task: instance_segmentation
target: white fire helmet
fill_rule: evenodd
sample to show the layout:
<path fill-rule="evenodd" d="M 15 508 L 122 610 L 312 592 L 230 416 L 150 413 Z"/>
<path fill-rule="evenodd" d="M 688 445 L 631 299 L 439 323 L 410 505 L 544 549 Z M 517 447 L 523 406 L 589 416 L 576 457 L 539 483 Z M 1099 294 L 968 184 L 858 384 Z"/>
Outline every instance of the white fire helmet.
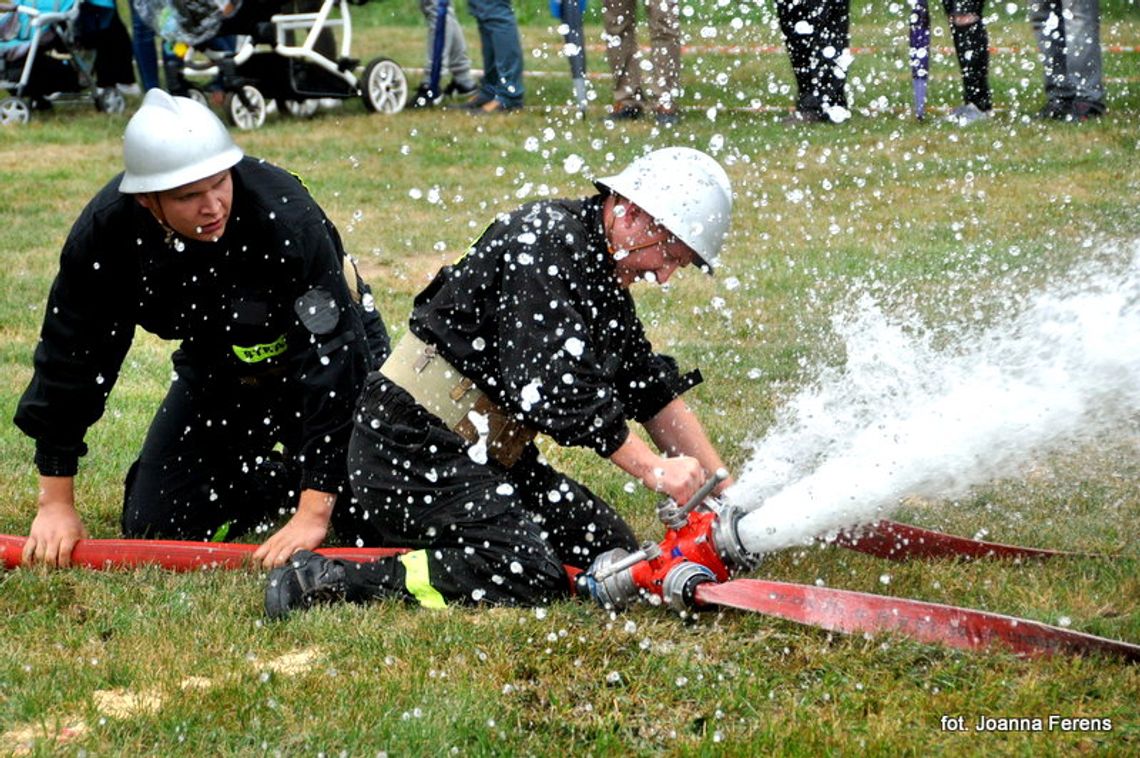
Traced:
<path fill-rule="evenodd" d="M 123 148 L 125 171 L 118 190 L 126 194 L 145 193 L 172 189 L 211 176 L 235 165 L 243 156 L 241 149 L 236 145 L 222 122 L 205 106 L 188 98 L 172 96 L 163 90 L 155 88 L 148 91 L 139 109 L 130 119 L 125 132 Z"/>
<path fill-rule="evenodd" d="M 699 263 L 711 274 L 718 261 L 720 251 L 729 228 L 732 208 L 732 188 L 727 174 L 717 161 L 706 153 L 688 147 L 670 147 L 653 151 L 636 159 L 617 175 L 594 180 L 596 185 L 628 199 L 644 210 L 696 253 Z"/>

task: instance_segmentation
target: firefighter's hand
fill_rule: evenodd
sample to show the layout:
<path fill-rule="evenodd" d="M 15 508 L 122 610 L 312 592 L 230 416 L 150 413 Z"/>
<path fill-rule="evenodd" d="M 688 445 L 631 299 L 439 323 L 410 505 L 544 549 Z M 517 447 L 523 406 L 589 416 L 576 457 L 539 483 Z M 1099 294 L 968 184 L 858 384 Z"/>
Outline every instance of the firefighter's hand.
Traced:
<path fill-rule="evenodd" d="M 252 558 L 255 564 L 268 569 L 283 565 L 297 550 L 314 550 L 323 542 L 327 534 L 332 511 L 336 495 L 308 489 L 302 491 L 296 512 L 289 521 L 254 552 Z"/>
<path fill-rule="evenodd" d="M 52 567 L 65 568 L 71 566 L 71 554 L 78 540 L 86 538 L 88 534 L 82 521 L 72 502 L 65 500 L 57 500 L 53 501 L 41 499 L 39 510 L 33 522 L 23 550 L 22 561 L 26 566 L 35 563 Z"/>
<path fill-rule="evenodd" d="M 700 462 L 695 458 L 687 456 L 678 456 L 670 458 L 659 458 L 642 477 L 643 484 L 654 491 L 666 494 L 679 504 L 687 503 L 702 485 L 706 477 Z"/>

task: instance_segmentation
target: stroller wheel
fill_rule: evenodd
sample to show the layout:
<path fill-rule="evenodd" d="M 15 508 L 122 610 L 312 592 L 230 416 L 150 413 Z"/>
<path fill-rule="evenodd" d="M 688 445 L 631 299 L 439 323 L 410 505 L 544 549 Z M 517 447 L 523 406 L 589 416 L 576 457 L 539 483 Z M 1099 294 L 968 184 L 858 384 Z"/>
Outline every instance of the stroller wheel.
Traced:
<path fill-rule="evenodd" d="M 316 113 L 320 105 L 319 99 L 310 99 L 298 100 L 278 98 L 276 101 L 278 111 L 294 118 L 302 119 L 311 117 Z"/>
<path fill-rule="evenodd" d="M 96 95 L 94 99 L 94 104 L 97 111 L 112 114 L 118 114 L 124 112 L 125 108 L 125 99 L 122 93 L 118 89 L 112 88 L 106 88 L 100 90 Z"/>
<path fill-rule="evenodd" d="M 192 86 L 185 91 L 185 96 L 190 99 L 206 107 L 210 107 L 210 98 L 203 90 Z"/>
<path fill-rule="evenodd" d="M 256 88 L 250 85 L 243 85 L 238 91 L 226 93 L 223 105 L 225 117 L 231 125 L 243 130 L 250 130 L 260 128 L 265 122 L 267 111 L 267 103 L 262 93 Z"/>
<path fill-rule="evenodd" d="M 0 126 L 17 125 L 27 124 L 30 119 L 31 108 L 28 102 L 22 98 L 12 97 L 7 97 L 0 100 Z"/>
<path fill-rule="evenodd" d="M 371 61 L 366 67 L 361 80 L 361 94 L 366 107 L 371 111 L 394 115 L 404 108 L 408 96 L 408 88 L 407 79 L 403 70 L 395 61 L 385 58 L 378 58 Z"/>

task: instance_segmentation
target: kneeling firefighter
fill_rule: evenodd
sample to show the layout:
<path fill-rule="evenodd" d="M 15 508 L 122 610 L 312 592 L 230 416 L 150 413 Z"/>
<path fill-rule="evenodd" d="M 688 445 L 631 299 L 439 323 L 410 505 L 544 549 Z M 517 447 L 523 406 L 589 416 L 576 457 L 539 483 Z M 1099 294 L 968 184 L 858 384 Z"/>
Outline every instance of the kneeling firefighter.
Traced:
<path fill-rule="evenodd" d="M 655 491 L 685 503 L 723 462 L 681 394 L 701 381 L 698 371 L 681 375 L 674 360 L 652 351 L 628 288 L 639 279 L 664 285 L 676 270 L 694 264 L 712 273 L 730 223 L 732 196 L 728 175 L 712 157 L 690 148 L 666 148 L 643 155 L 617 175 L 596 181 L 600 193 L 580 200 L 539 201 L 497 218 L 459 261 L 442 269 L 415 301 L 409 330 L 379 371 L 369 375 L 357 412 L 349 452 L 350 482 L 358 509 L 374 529 L 375 544 L 410 548 L 406 554 L 363 565 L 301 551 L 270 576 L 265 607 L 271 618 L 321 602 L 399 597 L 431 607 L 475 603 L 541 605 L 571 592 L 565 566 L 587 568 L 598 554 L 615 548 L 636 549 L 635 536 L 623 518 L 587 488 L 545 464 L 532 440 L 539 431 L 564 446 L 586 446 Z M 653 451 L 627 426 L 630 419 L 641 423 L 660 453 Z"/>
<path fill-rule="evenodd" d="M 122 519 L 125 536 L 201 540 L 274 530 L 253 557 L 266 568 L 283 564 L 297 549 L 318 547 L 333 522 L 342 539 L 358 539 L 351 518 L 347 495 L 345 459 L 355 402 L 369 371 L 380 365 L 390 351 L 385 327 L 329 219 L 299 180 L 287 171 L 243 155 L 218 118 L 203 105 L 152 88 L 127 126 L 123 144 L 125 171 L 111 180 L 85 207 L 65 242 L 34 357 L 35 373 L 19 404 L 14 423 L 36 441 L 35 460 L 40 476 L 39 508 L 25 545 L 24 560 L 63 566 L 86 531 L 75 502 L 74 481 L 88 428 L 101 416 L 138 326 L 164 339 L 181 341 L 173 356 L 173 378 L 126 479 Z"/>

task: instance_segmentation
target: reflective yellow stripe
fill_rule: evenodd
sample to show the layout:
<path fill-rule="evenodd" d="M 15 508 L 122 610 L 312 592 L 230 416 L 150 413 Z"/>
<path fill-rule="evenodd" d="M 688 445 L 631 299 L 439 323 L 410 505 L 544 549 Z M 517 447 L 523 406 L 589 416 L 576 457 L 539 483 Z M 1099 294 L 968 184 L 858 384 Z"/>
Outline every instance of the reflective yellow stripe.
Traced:
<path fill-rule="evenodd" d="M 476 245 L 478 242 L 486 232 L 496 221 L 492 220 L 476 238 L 472 242 L 465 251 L 458 256 L 454 261 L 452 265 L 455 265 L 461 262 L 468 254 L 474 250 Z"/>
<path fill-rule="evenodd" d="M 406 588 L 419 602 L 425 608 L 441 609 L 446 607 L 446 602 L 437 590 L 430 585 L 430 581 L 426 550 L 419 550 L 403 554 L 399 558 L 405 569 L 406 575 L 405 580 Z"/>

